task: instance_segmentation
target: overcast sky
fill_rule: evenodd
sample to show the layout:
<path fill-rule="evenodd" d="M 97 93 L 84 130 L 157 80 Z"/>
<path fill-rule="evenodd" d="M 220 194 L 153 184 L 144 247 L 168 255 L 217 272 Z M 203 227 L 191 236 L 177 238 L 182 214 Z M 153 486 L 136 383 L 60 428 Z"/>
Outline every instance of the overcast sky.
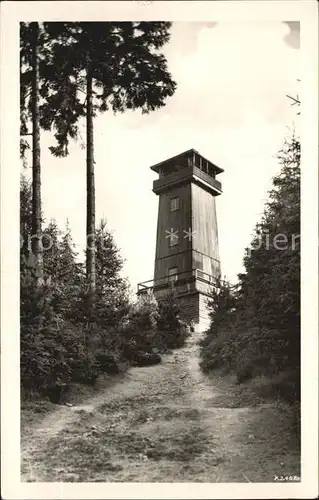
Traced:
<path fill-rule="evenodd" d="M 153 278 L 158 199 L 152 191 L 152 183 L 156 176 L 148 167 L 192 147 L 226 171 L 218 177 L 223 185 L 223 194 L 217 198 L 217 210 L 222 274 L 233 282 L 242 270 L 242 260 L 245 247 L 249 245 L 254 227 L 261 215 L 272 177 L 279 171 L 278 163 L 274 157 L 293 123 L 298 128 L 296 109 L 285 96 L 298 94 L 299 63 L 299 23 L 260 22 L 214 23 L 173 23 L 171 40 L 164 50 L 172 74 L 178 85 L 175 95 L 168 100 L 165 108 L 144 116 L 138 111 L 115 116 L 111 113 L 100 115 L 95 121 L 96 199 L 97 221 L 105 216 L 126 261 L 124 271 L 135 291 L 137 282 Z M 54 159 L 49 154 L 47 148 L 52 142 L 47 134 L 42 141 L 42 186 L 44 215 L 48 219 L 54 217 L 62 228 L 68 218 L 78 250 L 84 247 L 86 218 L 86 177 L 85 150 L 74 144 L 67 159 Z"/>

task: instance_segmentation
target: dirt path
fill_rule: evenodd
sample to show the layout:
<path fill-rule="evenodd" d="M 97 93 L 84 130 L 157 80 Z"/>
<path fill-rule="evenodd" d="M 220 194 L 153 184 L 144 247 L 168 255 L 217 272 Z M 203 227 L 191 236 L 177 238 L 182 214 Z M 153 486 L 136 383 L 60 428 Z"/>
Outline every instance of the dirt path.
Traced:
<path fill-rule="evenodd" d="M 21 461 L 22 481 L 107 482 L 215 482 L 273 482 L 275 476 L 286 475 L 299 477 L 300 473 L 299 452 L 296 438 L 291 430 L 290 409 L 287 405 L 262 402 L 243 402 L 235 385 L 224 379 L 202 375 L 198 366 L 197 346 L 191 340 L 186 347 L 164 358 L 160 365 L 144 368 L 133 368 L 122 380 L 101 392 L 82 405 L 70 407 L 62 406 L 45 417 L 22 430 L 21 445 Z"/>

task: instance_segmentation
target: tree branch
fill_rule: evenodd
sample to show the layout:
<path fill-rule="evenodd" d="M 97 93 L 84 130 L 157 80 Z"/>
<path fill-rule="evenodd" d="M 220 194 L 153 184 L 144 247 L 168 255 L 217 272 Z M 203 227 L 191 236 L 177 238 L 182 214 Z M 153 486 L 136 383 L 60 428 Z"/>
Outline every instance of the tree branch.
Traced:
<path fill-rule="evenodd" d="M 295 102 L 291 105 L 297 104 L 300 105 L 301 103 L 301 102 L 298 97 L 297 95 L 297 98 L 292 97 L 292 96 L 287 95 L 285 96 L 292 100 Z"/>

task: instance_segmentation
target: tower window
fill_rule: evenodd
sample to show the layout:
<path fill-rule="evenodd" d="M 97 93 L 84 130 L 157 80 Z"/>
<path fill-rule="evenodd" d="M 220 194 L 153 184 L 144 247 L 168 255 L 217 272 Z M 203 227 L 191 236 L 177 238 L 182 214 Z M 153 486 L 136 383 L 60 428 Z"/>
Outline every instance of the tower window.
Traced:
<path fill-rule="evenodd" d="M 175 198 L 171 198 L 171 211 L 175 211 L 179 209 L 179 197 L 173 197 Z"/>
<path fill-rule="evenodd" d="M 169 236 L 168 234 L 169 246 L 174 246 L 178 245 L 179 239 L 178 232 L 177 230 L 175 231 L 172 229 L 170 232 Z"/>
<path fill-rule="evenodd" d="M 177 281 L 178 268 L 177 267 L 173 267 L 173 268 L 168 269 L 168 276 L 169 282 L 172 282 Z"/>

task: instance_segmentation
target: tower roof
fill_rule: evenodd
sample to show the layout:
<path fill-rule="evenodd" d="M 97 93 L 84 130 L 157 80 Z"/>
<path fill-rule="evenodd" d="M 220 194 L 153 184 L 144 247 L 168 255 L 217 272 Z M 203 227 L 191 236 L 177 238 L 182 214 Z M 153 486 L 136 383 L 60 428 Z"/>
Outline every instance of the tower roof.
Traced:
<path fill-rule="evenodd" d="M 195 149 L 191 149 L 184 152 L 151 166 L 150 168 L 154 171 L 158 173 L 159 173 L 159 169 L 166 166 L 168 167 L 180 159 L 185 159 L 185 157 L 191 158 L 193 155 L 197 155 L 203 161 L 207 162 L 212 168 L 215 172 L 217 174 L 224 172 L 224 169 L 223 169 L 216 165 L 211 162 L 204 157 L 197 151 Z"/>

